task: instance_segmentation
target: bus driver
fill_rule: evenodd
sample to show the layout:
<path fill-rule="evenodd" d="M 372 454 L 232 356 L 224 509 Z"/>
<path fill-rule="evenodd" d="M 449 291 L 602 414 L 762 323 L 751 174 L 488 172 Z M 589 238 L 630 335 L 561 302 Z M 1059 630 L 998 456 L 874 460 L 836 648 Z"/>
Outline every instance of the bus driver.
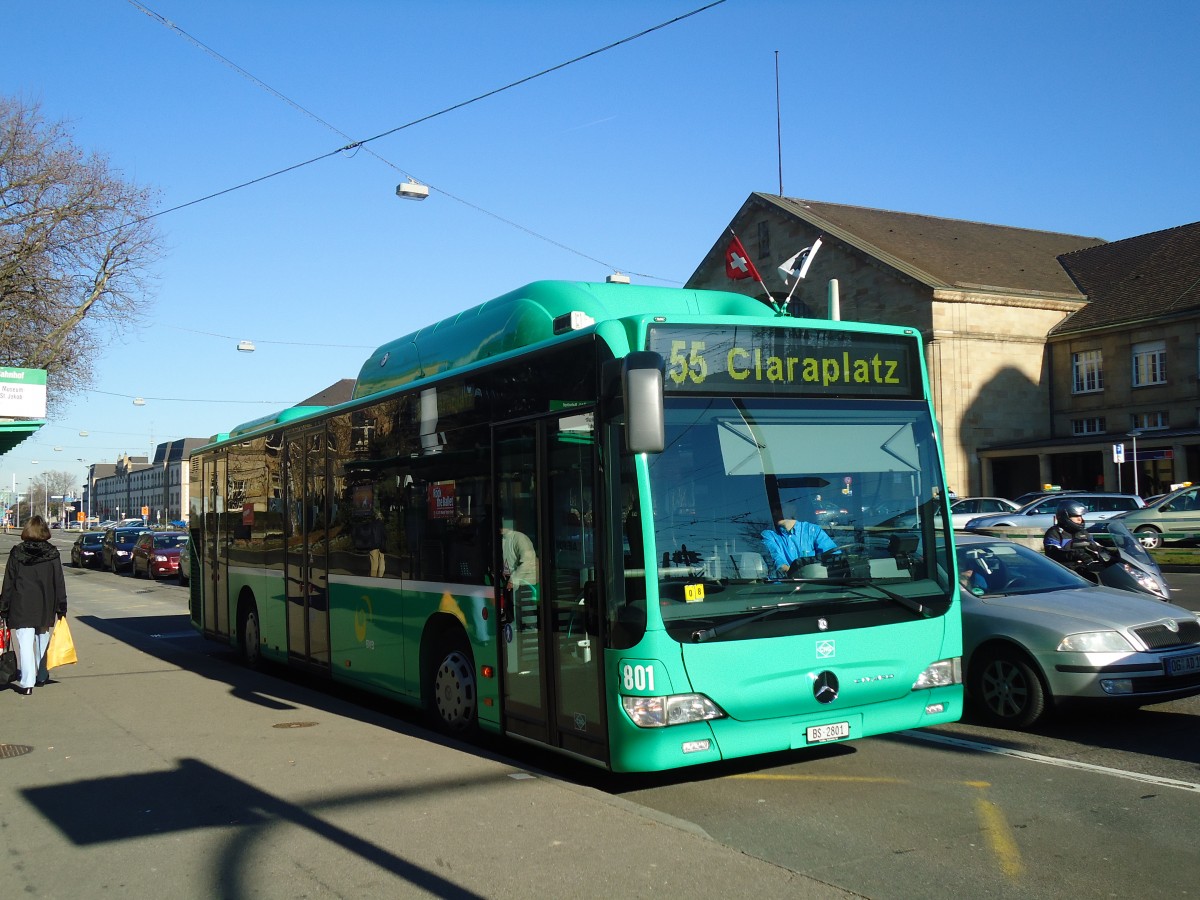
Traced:
<path fill-rule="evenodd" d="M 811 522 L 797 520 L 798 505 L 795 501 L 784 503 L 774 528 L 762 532 L 761 536 L 770 561 L 771 574 L 777 578 L 798 577 L 803 566 L 814 562 L 825 553 L 837 551 L 838 546 L 821 527 Z"/>

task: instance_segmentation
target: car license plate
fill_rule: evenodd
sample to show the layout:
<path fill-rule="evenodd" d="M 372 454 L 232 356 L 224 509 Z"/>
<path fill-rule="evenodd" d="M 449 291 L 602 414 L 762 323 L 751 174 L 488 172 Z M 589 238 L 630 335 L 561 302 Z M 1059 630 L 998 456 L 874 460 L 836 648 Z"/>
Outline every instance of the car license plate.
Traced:
<path fill-rule="evenodd" d="M 1186 656 L 1171 657 L 1164 660 L 1166 674 L 1169 676 L 1175 676 L 1200 672 L 1200 654 L 1194 654 Z"/>
<path fill-rule="evenodd" d="M 806 739 L 808 743 L 813 744 L 820 743 L 848 738 L 850 734 L 850 724 L 846 721 L 817 726 L 811 726 L 806 729 Z"/>

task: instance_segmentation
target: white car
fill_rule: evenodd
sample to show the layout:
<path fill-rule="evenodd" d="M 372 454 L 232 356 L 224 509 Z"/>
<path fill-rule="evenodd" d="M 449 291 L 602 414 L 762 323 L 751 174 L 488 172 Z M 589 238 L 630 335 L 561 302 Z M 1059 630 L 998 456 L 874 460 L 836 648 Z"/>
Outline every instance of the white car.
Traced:
<path fill-rule="evenodd" d="M 1107 493 L 1074 493 L 1067 495 L 1051 495 L 1035 500 L 1012 512 L 992 514 L 974 517 L 965 523 L 966 530 L 989 528 L 1010 527 L 1033 531 L 1043 531 L 1054 525 L 1056 512 L 1060 504 L 1067 501 L 1081 503 L 1085 508 L 1084 522 L 1089 524 L 1105 520 L 1115 515 L 1143 507 L 1145 502 L 1138 495 Z"/>
<path fill-rule="evenodd" d="M 965 528 L 968 521 L 983 514 L 998 514 L 1014 512 L 1019 509 L 1019 505 L 1005 498 L 993 497 L 967 497 L 952 501 L 950 505 L 950 515 L 953 528 L 957 530 Z"/>
<path fill-rule="evenodd" d="M 1004 498 L 990 497 L 965 497 L 950 502 L 951 527 L 956 530 L 964 529 L 968 522 L 982 514 L 1014 512 L 1018 509 L 1018 505 Z M 917 528 L 917 514 L 913 511 L 907 511 L 878 523 L 880 527 L 899 528 Z M 940 511 L 935 516 L 935 522 L 941 523 Z"/>

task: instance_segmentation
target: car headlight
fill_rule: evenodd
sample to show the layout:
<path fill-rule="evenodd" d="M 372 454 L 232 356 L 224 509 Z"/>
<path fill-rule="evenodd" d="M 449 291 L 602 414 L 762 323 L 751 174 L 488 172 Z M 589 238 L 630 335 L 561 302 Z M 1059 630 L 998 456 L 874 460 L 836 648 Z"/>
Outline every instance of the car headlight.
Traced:
<path fill-rule="evenodd" d="M 635 724 L 642 728 L 662 727 L 720 718 L 727 716 L 712 700 L 701 694 L 684 694 L 680 695 L 645 697 L 639 696 L 622 696 L 622 703 L 625 710 Z"/>
<path fill-rule="evenodd" d="M 1116 631 L 1099 631 L 1069 635 L 1063 638 L 1056 649 L 1061 652 L 1082 652 L 1086 653 L 1101 652 L 1129 652 L 1135 650 L 1127 639 L 1120 633 Z"/>
<path fill-rule="evenodd" d="M 961 657 L 956 657 L 935 662 L 925 669 L 918 677 L 912 686 L 912 690 L 925 689 L 960 684 L 962 683 L 962 676 Z"/>

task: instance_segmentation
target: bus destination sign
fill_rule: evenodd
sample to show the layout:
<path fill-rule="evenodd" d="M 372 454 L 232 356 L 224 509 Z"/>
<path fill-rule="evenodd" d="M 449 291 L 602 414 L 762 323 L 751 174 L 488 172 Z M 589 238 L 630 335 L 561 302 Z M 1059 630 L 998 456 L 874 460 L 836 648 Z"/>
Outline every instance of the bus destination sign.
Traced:
<path fill-rule="evenodd" d="M 651 325 L 648 332 L 648 349 L 659 353 L 666 360 L 665 391 L 672 392 L 737 394 L 782 393 L 793 395 L 914 399 L 922 396 L 917 342 L 914 338 L 820 329 L 694 325 Z"/>

